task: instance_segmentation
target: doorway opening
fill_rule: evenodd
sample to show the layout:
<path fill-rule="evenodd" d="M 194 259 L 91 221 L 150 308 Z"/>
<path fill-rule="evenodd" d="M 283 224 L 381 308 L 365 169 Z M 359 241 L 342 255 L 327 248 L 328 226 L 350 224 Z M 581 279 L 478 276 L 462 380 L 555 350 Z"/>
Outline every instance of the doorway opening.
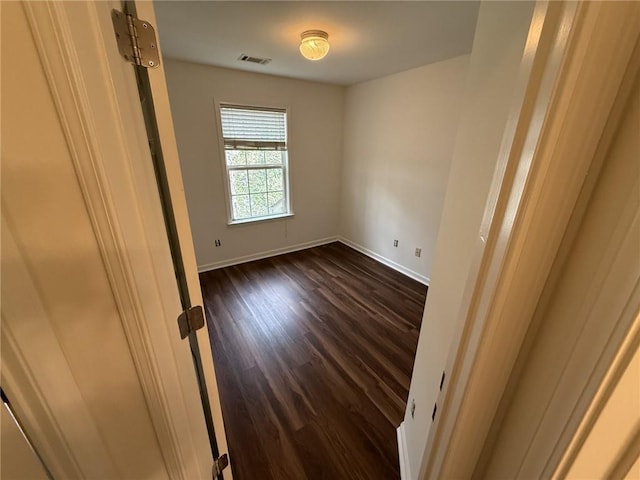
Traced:
<path fill-rule="evenodd" d="M 430 2 L 361 4 L 332 2 L 310 5 L 300 2 L 255 4 L 158 2 L 155 8 L 193 236 L 234 472 L 251 479 L 259 474 L 244 468 L 241 446 L 252 439 L 264 461 L 248 458 L 246 462 L 261 465 L 263 478 L 285 476 L 314 478 L 323 472 L 397 479 L 400 475 L 396 429 L 406 414 L 410 379 L 460 112 L 479 5 L 468 2 L 434 3 Z M 225 129 L 224 112 L 286 112 L 284 138 L 245 138 Z M 327 30 L 332 47 L 327 57 L 313 65 L 299 55 L 297 36 L 308 16 L 330 24 L 316 26 Z M 272 60 L 263 64 L 240 62 L 241 54 Z M 268 176 L 283 165 L 287 168 L 281 179 Z M 272 215 L 271 209 L 287 204 L 284 214 Z M 286 148 L 287 162 L 272 159 Z M 410 37 L 429 35 L 414 45 Z M 312 452 L 322 444 L 326 454 Z M 283 201 L 270 201 L 283 191 Z"/>

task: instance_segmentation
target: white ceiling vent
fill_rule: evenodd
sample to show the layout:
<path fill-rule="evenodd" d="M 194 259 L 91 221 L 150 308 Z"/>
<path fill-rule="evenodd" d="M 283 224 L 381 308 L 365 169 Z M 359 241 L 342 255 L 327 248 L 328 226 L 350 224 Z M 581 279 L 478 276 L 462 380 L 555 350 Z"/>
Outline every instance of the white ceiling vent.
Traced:
<path fill-rule="evenodd" d="M 268 58 L 264 58 L 256 57 L 244 54 L 241 54 L 238 58 L 238 60 L 245 62 L 254 63 L 264 65 L 268 64 L 272 59 Z"/>

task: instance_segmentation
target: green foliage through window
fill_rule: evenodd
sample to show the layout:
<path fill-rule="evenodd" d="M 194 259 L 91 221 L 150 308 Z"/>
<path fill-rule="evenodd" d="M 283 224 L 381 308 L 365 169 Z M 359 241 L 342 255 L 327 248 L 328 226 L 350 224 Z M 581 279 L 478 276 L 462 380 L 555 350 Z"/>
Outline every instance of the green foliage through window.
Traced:
<path fill-rule="evenodd" d="M 233 220 L 240 220 L 288 213 L 285 200 L 284 164 L 286 160 L 286 152 L 272 152 L 227 150 L 226 155 L 229 178 Z M 267 168 L 254 168 L 258 166 Z"/>

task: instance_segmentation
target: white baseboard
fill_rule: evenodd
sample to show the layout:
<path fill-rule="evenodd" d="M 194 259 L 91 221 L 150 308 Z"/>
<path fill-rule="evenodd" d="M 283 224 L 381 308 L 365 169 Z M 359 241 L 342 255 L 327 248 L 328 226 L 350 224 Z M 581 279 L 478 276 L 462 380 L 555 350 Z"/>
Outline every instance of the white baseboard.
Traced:
<path fill-rule="evenodd" d="M 298 244 L 277 249 L 261 252 L 254 254 L 248 255 L 202 265 L 198 265 L 198 272 L 200 273 L 239 264 L 271 257 L 323 245 L 337 241 L 338 241 L 338 237 L 333 236 L 318 240 Z"/>
<path fill-rule="evenodd" d="M 281 248 L 257 253 L 202 265 L 198 265 L 198 272 L 200 273 L 239 264 L 271 257 L 327 244 L 338 241 L 411 278 L 425 285 L 429 285 L 429 278 L 405 267 L 356 243 L 341 236 L 334 236 Z"/>
<path fill-rule="evenodd" d="M 358 251 L 395 270 L 429 287 L 430 280 L 429 278 L 403 266 L 387 258 L 352 241 L 338 235 L 337 240 L 346 245 Z"/>
<path fill-rule="evenodd" d="M 397 437 L 399 457 L 400 469 L 401 480 L 409 480 L 412 478 L 411 476 L 405 432 L 405 424 L 403 421 L 397 429 Z"/>

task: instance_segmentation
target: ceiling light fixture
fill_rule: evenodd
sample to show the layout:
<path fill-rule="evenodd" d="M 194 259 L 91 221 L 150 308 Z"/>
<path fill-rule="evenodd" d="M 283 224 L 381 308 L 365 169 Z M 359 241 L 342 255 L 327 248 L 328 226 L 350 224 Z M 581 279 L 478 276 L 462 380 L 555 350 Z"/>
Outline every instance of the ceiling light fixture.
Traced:
<path fill-rule="evenodd" d="M 301 33 L 301 43 L 299 48 L 302 55 L 309 60 L 316 61 L 326 57 L 330 47 L 328 40 L 328 35 L 326 32 L 319 30 L 309 30 Z"/>

